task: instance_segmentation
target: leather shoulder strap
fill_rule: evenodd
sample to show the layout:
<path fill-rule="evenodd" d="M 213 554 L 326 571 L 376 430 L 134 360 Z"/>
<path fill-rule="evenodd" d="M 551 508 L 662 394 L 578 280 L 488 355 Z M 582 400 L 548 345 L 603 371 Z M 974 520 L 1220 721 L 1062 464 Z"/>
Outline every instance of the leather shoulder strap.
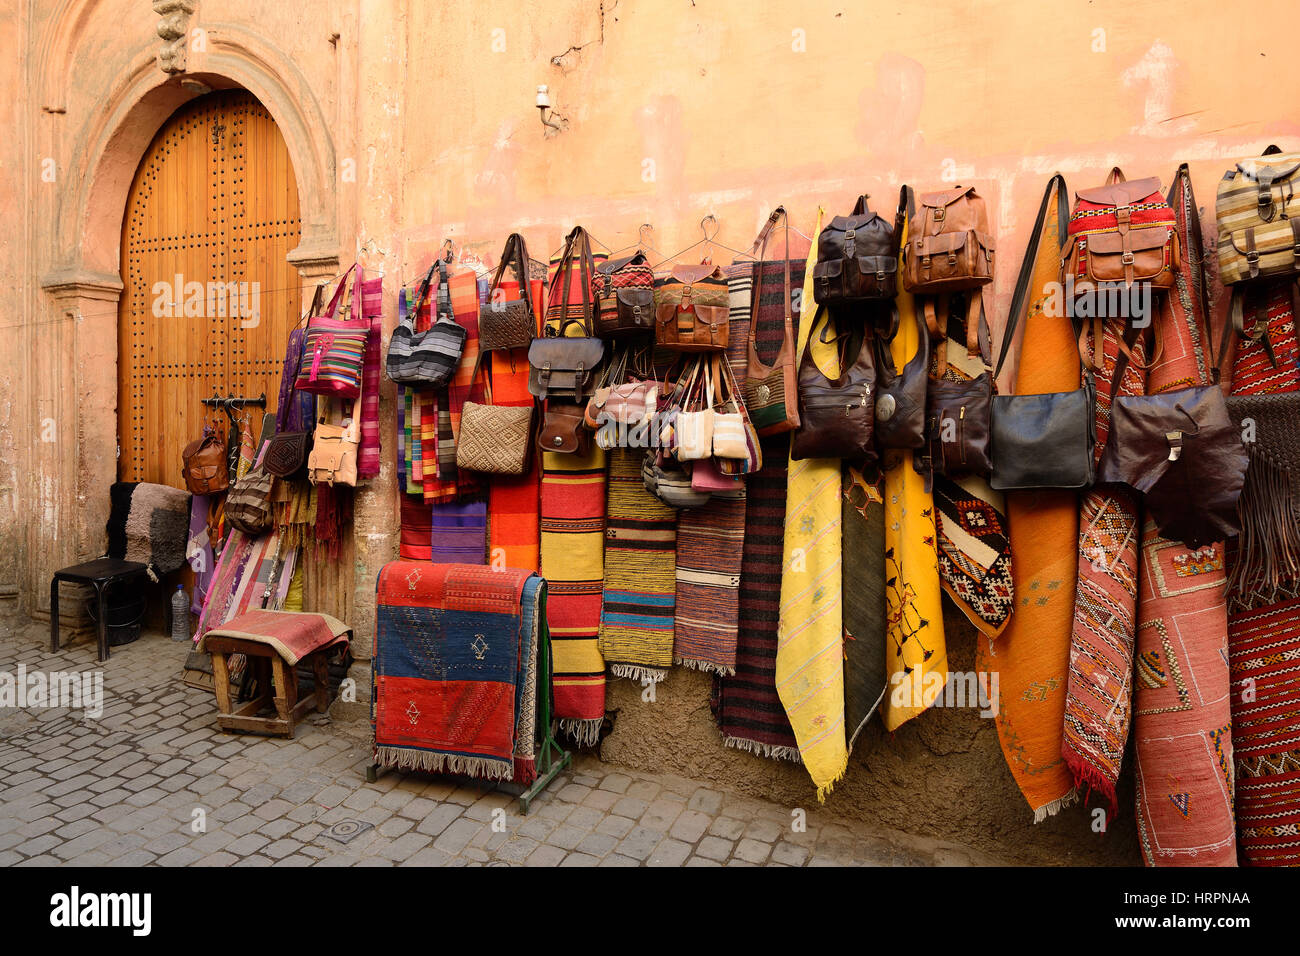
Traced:
<path fill-rule="evenodd" d="M 1067 185 L 1061 173 L 1056 173 L 1048 182 L 1023 260 L 1014 291 L 1007 323 L 1004 329 L 1000 351 L 994 374 L 995 381 L 1001 373 L 1018 325 L 1028 306 L 1029 290 L 1051 200 L 1054 190 L 1056 195 L 1059 237 L 1063 245 L 1068 235 L 1066 227 L 1069 218 Z"/>

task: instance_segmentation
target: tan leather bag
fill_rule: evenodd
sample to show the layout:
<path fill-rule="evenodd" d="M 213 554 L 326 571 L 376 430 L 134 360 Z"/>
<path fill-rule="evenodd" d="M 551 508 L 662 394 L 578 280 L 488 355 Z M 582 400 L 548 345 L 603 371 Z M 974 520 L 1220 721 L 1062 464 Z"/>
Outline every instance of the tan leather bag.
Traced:
<path fill-rule="evenodd" d="M 342 485 L 355 486 L 357 479 L 357 458 L 359 449 L 361 424 L 360 419 L 361 396 L 349 402 L 350 414 L 337 422 L 329 423 L 327 413 L 321 414 L 313 436 L 313 446 L 308 458 L 308 479 L 314 484 Z M 335 400 L 327 400 L 328 405 Z"/>
<path fill-rule="evenodd" d="M 227 460 L 227 445 L 224 439 L 215 435 L 209 435 L 191 442 L 183 449 L 183 475 L 188 490 L 194 495 L 207 495 L 220 494 L 229 488 L 229 478 Z"/>

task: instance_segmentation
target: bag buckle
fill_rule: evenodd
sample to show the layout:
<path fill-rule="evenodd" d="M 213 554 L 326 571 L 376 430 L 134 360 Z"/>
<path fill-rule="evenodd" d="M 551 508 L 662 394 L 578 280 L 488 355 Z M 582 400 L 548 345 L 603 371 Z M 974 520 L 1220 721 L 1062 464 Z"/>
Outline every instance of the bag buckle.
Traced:
<path fill-rule="evenodd" d="M 877 283 L 883 285 L 885 278 L 886 274 L 883 270 L 879 270 L 876 274 Z"/>
<path fill-rule="evenodd" d="M 1246 252 L 1245 257 L 1247 263 L 1254 265 L 1258 263 L 1260 256 L 1258 250 L 1253 249 Z M 1300 250 L 1300 244 L 1296 247 Z"/>
<path fill-rule="evenodd" d="M 957 258 L 955 250 L 950 250 L 948 253 L 948 264 L 951 266 L 955 265 L 957 261 Z"/>
<path fill-rule="evenodd" d="M 934 221 L 939 222 L 943 221 L 945 214 L 945 206 L 935 207 L 933 217 Z"/>
<path fill-rule="evenodd" d="M 1118 223 L 1122 225 L 1126 225 L 1130 223 L 1131 219 L 1132 207 L 1127 204 L 1116 207 L 1116 215 Z"/>
<path fill-rule="evenodd" d="M 1126 251 L 1122 254 L 1121 261 L 1123 265 L 1132 265 L 1135 260 L 1134 254 L 1130 251 Z"/>
<path fill-rule="evenodd" d="M 1170 446 L 1170 450 L 1168 461 L 1173 462 L 1179 460 L 1183 447 L 1183 432 L 1179 430 L 1171 431 L 1166 433 L 1165 437 Z"/>

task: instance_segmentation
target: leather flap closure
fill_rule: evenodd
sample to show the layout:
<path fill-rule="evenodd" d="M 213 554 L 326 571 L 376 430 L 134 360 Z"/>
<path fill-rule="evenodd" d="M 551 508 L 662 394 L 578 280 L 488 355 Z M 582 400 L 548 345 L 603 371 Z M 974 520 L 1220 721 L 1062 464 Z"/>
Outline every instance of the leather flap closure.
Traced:
<path fill-rule="evenodd" d="M 639 265 L 647 262 L 647 258 L 643 252 L 638 252 L 631 256 L 614 260 L 608 260 L 596 266 L 596 272 L 606 275 L 610 275 L 630 265 Z"/>
<path fill-rule="evenodd" d="M 715 278 L 720 281 L 725 281 L 725 277 L 718 266 L 707 264 L 699 265 L 678 265 L 673 268 L 670 274 L 671 279 L 687 284 L 691 284 L 707 278 Z"/>
<path fill-rule="evenodd" d="M 1161 248 L 1168 243 L 1172 231 L 1167 227 L 1150 227 L 1130 230 L 1126 236 L 1116 232 L 1097 233 L 1086 237 L 1087 245 L 1090 250 L 1102 254 L 1121 254 L 1125 249 L 1125 238 L 1131 251 L 1143 251 Z"/>
<path fill-rule="evenodd" d="M 532 340 L 529 347 L 528 360 L 531 366 L 540 371 L 549 366 L 552 372 L 573 371 L 581 364 L 585 371 L 589 372 L 600 364 L 604 356 L 605 345 L 601 339 L 592 337 L 551 337 Z"/>
<path fill-rule="evenodd" d="M 967 195 L 974 192 L 974 187 L 962 187 L 958 186 L 951 189 L 932 192 L 918 195 L 918 200 L 921 205 L 932 207 L 946 207 Z"/>
<path fill-rule="evenodd" d="M 833 217 L 828 226 L 824 228 L 823 232 L 830 230 L 836 232 L 843 233 L 852 228 L 855 232 L 864 231 L 892 231 L 892 226 L 886 223 L 878 214 L 872 213 L 867 214 Z"/>
<path fill-rule="evenodd" d="M 967 230 L 956 232 L 942 233 L 932 236 L 919 235 L 912 240 L 919 255 L 940 255 L 964 249 L 969 234 Z"/>
<path fill-rule="evenodd" d="M 653 291 L 645 288 L 621 288 L 616 290 L 616 298 L 620 307 L 639 308 L 648 315 L 653 306 Z"/>
<path fill-rule="evenodd" d="M 1095 204 L 1118 206 L 1135 204 L 1152 195 L 1160 193 L 1160 181 L 1158 176 L 1079 190 L 1076 197 Z"/>
<path fill-rule="evenodd" d="M 814 277 L 818 279 L 834 279 L 841 276 L 843 269 L 843 261 L 840 257 L 825 261 L 819 262 L 814 265 Z"/>
<path fill-rule="evenodd" d="M 897 258 L 892 256 L 858 256 L 857 261 L 857 266 L 860 273 L 866 275 L 884 273 L 892 273 L 897 271 Z"/>
<path fill-rule="evenodd" d="M 196 479 L 209 480 L 215 477 L 218 471 L 218 465 L 210 464 L 195 463 L 189 467 L 189 474 Z"/>

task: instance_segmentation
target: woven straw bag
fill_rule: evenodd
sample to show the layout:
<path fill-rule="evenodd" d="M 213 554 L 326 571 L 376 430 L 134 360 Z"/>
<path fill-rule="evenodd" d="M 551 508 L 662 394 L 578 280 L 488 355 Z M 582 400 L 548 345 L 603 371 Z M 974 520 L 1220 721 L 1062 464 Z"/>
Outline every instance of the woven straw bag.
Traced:
<path fill-rule="evenodd" d="M 533 404 L 522 406 L 495 406 L 491 404 L 490 380 L 486 387 L 486 405 L 466 401 L 461 412 L 460 431 L 456 445 L 456 463 L 458 468 L 483 473 L 516 476 L 527 473 L 531 461 L 532 447 Z M 471 380 L 471 387 L 479 372 L 482 356 L 481 352 Z"/>

